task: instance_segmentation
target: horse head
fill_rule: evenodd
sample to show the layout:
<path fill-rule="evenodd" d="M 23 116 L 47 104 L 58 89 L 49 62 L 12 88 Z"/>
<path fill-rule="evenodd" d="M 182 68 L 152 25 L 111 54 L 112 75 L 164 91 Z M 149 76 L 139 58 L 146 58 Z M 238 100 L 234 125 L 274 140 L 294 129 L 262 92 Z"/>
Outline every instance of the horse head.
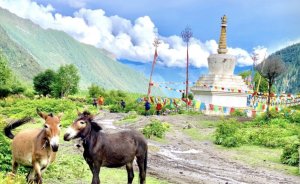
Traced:
<path fill-rule="evenodd" d="M 56 116 L 51 113 L 49 114 L 42 112 L 38 109 L 37 110 L 37 114 L 42 118 L 45 120 L 44 127 L 44 129 L 47 141 L 48 141 L 54 153 L 55 152 L 58 150 L 59 144 L 59 138 L 61 127 L 60 121 L 62 116 L 62 114 L 60 114 Z"/>
<path fill-rule="evenodd" d="M 64 139 L 65 141 L 69 141 L 72 139 L 79 138 L 79 137 L 83 139 L 84 138 L 88 135 L 90 134 L 91 130 L 93 130 L 97 132 L 103 129 L 97 124 L 97 123 L 93 121 L 94 116 L 89 112 L 87 111 L 85 111 L 82 113 L 78 111 L 78 117 L 68 128 L 65 134 L 64 135 Z"/>

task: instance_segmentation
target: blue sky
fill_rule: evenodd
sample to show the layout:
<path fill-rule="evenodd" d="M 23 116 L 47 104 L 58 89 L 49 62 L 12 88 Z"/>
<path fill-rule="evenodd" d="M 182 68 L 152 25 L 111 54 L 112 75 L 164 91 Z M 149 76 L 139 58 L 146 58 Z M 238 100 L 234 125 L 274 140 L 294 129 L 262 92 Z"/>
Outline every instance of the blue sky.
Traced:
<path fill-rule="evenodd" d="M 64 31 L 77 40 L 84 43 L 108 50 L 121 62 L 149 76 L 154 50 L 152 43 L 156 36 L 163 42 L 158 49 L 159 58 L 154 73 L 154 81 L 184 81 L 185 72 L 186 48 L 180 36 L 181 31 L 188 25 L 192 28 L 194 36 L 190 44 L 190 78 L 193 82 L 202 74 L 207 73 L 207 57 L 217 51 L 220 28 L 220 19 L 225 13 L 228 17 L 227 42 L 229 53 L 237 57 L 236 73 L 242 70 L 251 68 L 253 62 L 251 56 L 253 52 L 258 54 L 261 61 L 264 56 L 288 45 L 300 42 L 300 0 L 294 0 L 196 0 L 79 0 L 1 0 L 0 7 L 5 8 L 23 18 L 29 19 L 43 28 L 50 28 Z"/>
<path fill-rule="evenodd" d="M 49 3 L 53 5 L 56 10 L 61 13 L 67 15 L 71 15 L 79 8 L 83 7 L 91 9 L 103 9 L 108 16 L 117 15 L 133 21 L 139 17 L 147 15 L 152 19 L 159 31 L 159 34 L 164 36 L 179 35 L 182 29 L 187 25 L 192 27 L 195 37 L 202 40 L 218 39 L 219 33 L 219 19 L 225 13 L 229 19 L 228 36 L 229 36 L 228 43 L 230 46 L 243 48 L 250 51 L 255 47 L 259 45 L 264 46 L 271 49 L 275 49 L 288 42 L 299 39 L 300 21 L 300 13 L 299 9 L 300 5 L 300 0 L 242 0 L 244 1 L 236 0 L 163 0 L 126 0 L 126 4 L 123 0 L 98 0 L 94 1 L 90 0 L 78 2 L 86 2 L 76 7 L 76 3 L 71 1 L 51 0 L 36 0 L 45 5 Z"/>

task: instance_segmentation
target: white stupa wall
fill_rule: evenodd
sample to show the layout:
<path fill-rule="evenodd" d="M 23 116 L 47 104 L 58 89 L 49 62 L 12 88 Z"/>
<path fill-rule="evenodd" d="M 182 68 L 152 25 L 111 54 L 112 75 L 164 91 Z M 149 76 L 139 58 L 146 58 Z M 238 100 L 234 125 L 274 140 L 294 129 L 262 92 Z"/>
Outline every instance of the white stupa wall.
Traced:
<path fill-rule="evenodd" d="M 206 104 L 211 104 L 220 106 L 225 107 L 229 107 L 242 108 L 246 107 L 247 103 L 247 94 L 237 94 L 230 93 L 210 92 L 205 92 L 204 91 L 197 93 L 198 92 L 194 92 L 194 99 L 195 99 Z"/>

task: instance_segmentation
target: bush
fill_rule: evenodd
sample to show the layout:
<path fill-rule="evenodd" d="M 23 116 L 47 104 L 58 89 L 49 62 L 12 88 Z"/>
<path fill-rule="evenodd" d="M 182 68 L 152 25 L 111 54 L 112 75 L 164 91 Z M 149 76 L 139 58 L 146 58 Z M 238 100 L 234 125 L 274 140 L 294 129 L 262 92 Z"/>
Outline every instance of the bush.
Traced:
<path fill-rule="evenodd" d="M 48 113 L 52 112 L 56 114 L 61 112 L 65 113 L 64 114 L 62 118 L 62 125 L 65 126 L 69 125 L 77 116 L 77 115 L 76 109 L 84 108 L 82 107 L 86 104 L 66 99 L 57 99 L 43 98 L 34 100 L 26 99 L 19 99 L 9 98 L 4 101 L 1 101 L 0 106 L 2 106 L 2 108 L 0 108 L 0 114 L 2 114 L 9 117 L 10 118 L 18 119 L 26 116 L 35 117 L 39 117 L 36 113 L 36 108 L 40 108 L 41 110 L 46 112 Z"/>
<path fill-rule="evenodd" d="M 12 168 L 12 159 L 10 143 L 12 141 L 9 141 L 10 139 L 6 137 L 3 133 L 0 133 L 0 167 L 0 171 L 9 172 L 11 172 Z M 5 123 L 3 119 L 2 120 L 0 116 L 0 127 L 1 131 L 2 131 L 4 127 L 5 127 L 7 123 Z M 19 170 L 19 172 L 23 173 L 27 172 L 27 171 L 24 167 L 20 167 Z"/>
<path fill-rule="evenodd" d="M 245 111 L 237 109 L 238 110 L 236 110 L 232 113 L 229 115 L 236 117 L 246 117 L 247 115 L 247 113 Z"/>
<path fill-rule="evenodd" d="M 215 143 L 227 147 L 235 147 L 239 145 L 239 143 L 236 133 L 239 127 L 239 125 L 235 119 L 229 119 L 231 120 L 227 120 L 217 125 L 217 127 L 215 137 Z"/>
<path fill-rule="evenodd" d="M 292 123 L 295 123 L 300 124 L 300 111 L 296 111 L 294 112 L 291 114 L 290 114 L 289 118 Z"/>
<path fill-rule="evenodd" d="M 106 97 L 107 95 L 105 89 L 95 84 L 92 84 L 88 89 L 89 97 L 94 98 L 96 98 L 100 96 Z"/>
<path fill-rule="evenodd" d="M 136 119 L 138 116 L 136 112 L 134 111 L 132 111 L 128 113 L 123 119 L 123 120 L 127 120 Z"/>
<path fill-rule="evenodd" d="M 7 87 L 2 86 L 4 87 L 2 87 L 1 85 L 0 90 L 0 98 L 2 98 L 7 97 L 10 93 L 11 95 L 11 89 Z"/>
<path fill-rule="evenodd" d="M 280 159 L 283 164 L 285 164 L 293 166 L 298 166 L 299 164 L 299 152 L 298 150 L 300 145 L 298 141 L 297 143 L 290 144 L 284 147 L 283 152 Z"/>
<path fill-rule="evenodd" d="M 170 127 L 168 123 L 163 123 L 158 120 L 151 120 L 151 123 L 145 126 L 142 132 L 145 136 L 145 137 L 150 138 L 153 136 L 160 138 L 163 138 L 165 134 L 165 133 L 169 128 Z"/>

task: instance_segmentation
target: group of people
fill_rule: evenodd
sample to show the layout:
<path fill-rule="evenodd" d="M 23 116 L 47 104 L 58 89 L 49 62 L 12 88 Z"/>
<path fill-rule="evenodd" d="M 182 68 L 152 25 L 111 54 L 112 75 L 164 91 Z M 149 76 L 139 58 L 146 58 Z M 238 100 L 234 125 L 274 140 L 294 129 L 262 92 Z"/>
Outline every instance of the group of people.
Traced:
<path fill-rule="evenodd" d="M 100 110 L 101 110 L 103 105 L 104 105 L 104 97 L 102 96 L 97 97 L 99 98 L 93 98 L 93 102 L 92 103 L 94 107 L 98 108 L 98 105 Z M 144 105 L 145 107 L 145 114 L 146 116 L 150 115 L 151 103 L 150 104 L 149 100 L 146 100 Z M 155 106 L 156 114 L 159 115 L 162 113 L 163 104 L 161 102 L 157 102 L 159 103 L 156 103 L 156 108 Z M 123 99 L 120 101 L 120 105 L 122 109 L 125 109 L 126 105 L 126 103 Z"/>
<path fill-rule="evenodd" d="M 93 107 L 94 105 L 97 109 L 98 105 L 100 109 L 102 109 L 102 105 L 104 105 L 104 97 L 103 96 L 99 96 L 98 99 L 94 98 L 93 99 Z M 122 109 L 125 109 L 126 105 L 126 102 L 122 99 L 120 103 Z"/>
<path fill-rule="evenodd" d="M 98 105 L 101 110 L 102 108 L 103 103 L 104 105 L 104 97 L 100 96 L 97 98 L 99 99 L 93 98 L 93 107 L 94 105 L 97 109 Z"/>
<path fill-rule="evenodd" d="M 146 100 L 144 105 L 145 107 L 145 114 L 146 116 L 150 115 L 151 104 L 150 104 L 149 100 Z M 158 102 L 156 105 L 155 110 L 156 108 L 156 114 L 159 115 L 161 114 L 162 108 L 163 106 L 161 102 Z"/>

